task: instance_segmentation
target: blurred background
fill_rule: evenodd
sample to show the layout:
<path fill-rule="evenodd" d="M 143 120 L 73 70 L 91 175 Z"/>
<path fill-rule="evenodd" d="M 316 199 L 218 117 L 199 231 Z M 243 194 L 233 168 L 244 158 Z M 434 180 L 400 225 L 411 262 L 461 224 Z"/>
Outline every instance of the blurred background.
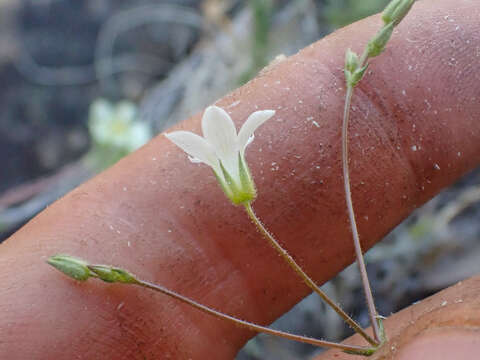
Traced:
<path fill-rule="evenodd" d="M 0 162 L 0 242 L 49 204 L 71 189 L 137 148 L 168 126 L 195 113 L 224 94 L 246 82 L 279 54 L 290 55 L 337 28 L 382 10 L 387 0 L 141 0 L 0 0 Z M 388 315 L 443 288 L 480 271 L 480 171 L 475 171 L 417 211 L 382 242 L 367 254 L 367 263 L 380 314 Z M 329 340 L 339 340 L 351 334 L 342 322 L 315 297 L 311 295 L 273 325 L 278 328 Z M 308 359 L 319 350 L 308 346 L 261 335 L 250 341 L 238 355 L 239 360 L 269 360 Z M 363 302 L 359 278 L 356 268 L 352 266 L 324 285 L 324 289 L 364 324 L 368 324 L 368 314 Z"/>

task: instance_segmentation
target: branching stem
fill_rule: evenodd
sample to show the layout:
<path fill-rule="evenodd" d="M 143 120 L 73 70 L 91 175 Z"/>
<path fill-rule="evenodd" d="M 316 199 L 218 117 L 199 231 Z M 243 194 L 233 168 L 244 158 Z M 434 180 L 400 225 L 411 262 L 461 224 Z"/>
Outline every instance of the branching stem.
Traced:
<path fill-rule="evenodd" d="M 206 306 L 166 288 L 162 286 L 158 285 L 142 280 L 136 278 L 136 282 L 135 284 L 164 294 L 191 306 L 205 313 L 213 316 L 217 318 L 231 322 L 240 327 L 245 328 L 260 333 L 264 333 L 284 338 L 291 340 L 305 343 L 320 347 L 333 348 L 339 349 L 346 352 L 362 355 L 371 355 L 377 349 L 374 347 L 365 347 L 341 344 L 333 342 L 325 341 L 303 336 L 293 334 L 258 325 L 223 313 Z"/>
<path fill-rule="evenodd" d="M 380 341 L 376 341 L 363 330 L 360 325 L 356 322 L 346 313 L 331 299 L 319 288 L 316 284 L 303 270 L 288 253 L 276 240 L 264 226 L 255 213 L 249 201 L 245 205 L 246 211 L 251 220 L 262 234 L 269 242 L 273 248 L 277 251 L 293 270 L 301 277 L 305 284 L 309 287 L 316 293 L 330 306 L 358 333 L 368 341 L 371 345 L 376 346 L 380 345 Z"/>

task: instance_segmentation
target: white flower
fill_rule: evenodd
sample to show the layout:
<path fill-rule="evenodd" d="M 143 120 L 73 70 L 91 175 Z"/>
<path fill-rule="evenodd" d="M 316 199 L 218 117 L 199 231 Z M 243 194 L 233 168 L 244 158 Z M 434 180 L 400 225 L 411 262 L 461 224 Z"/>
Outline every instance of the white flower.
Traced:
<path fill-rule="evenodd" d="M 90 133 L 94 141 L 103 146 L 112 147 L 126 151 L 128 153 L 133 151 L 145 144 L 151 137 L 151 132 L 147 124 L 136 119 L 137 113 L 137 108 L 133 103 L 126 101 L 119 102 L 118 104 L 114 105 L 103 99 L 98 99 L 90 107 L 89 124 Z"/>
<path fill-rule="evenodd" d="M 229 199 L 235 204 L 241 204 L 252 201 L 256 196 L 256 192 L 254 184 L 244 157 L 245 149 L 251 142 L 256 129 L 276 113 L 272 110 L 256 111 L 250 115 L 239 131 L 238 136 L 234 123 L 226 111 L 216 106 L 211 106 L 206 109 L 202 118 L 202 126 L 203 138 L 193 133 L 185 131 L 176 131 L 164 135 L 188 154 L 193 162 L 201 162 L 211 166 L 222 188 Z"/>

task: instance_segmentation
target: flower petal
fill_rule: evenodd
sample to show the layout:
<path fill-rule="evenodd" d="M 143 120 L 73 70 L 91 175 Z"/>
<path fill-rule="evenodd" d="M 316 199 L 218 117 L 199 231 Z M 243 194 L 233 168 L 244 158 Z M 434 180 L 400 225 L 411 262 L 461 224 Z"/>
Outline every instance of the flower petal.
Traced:
<path fill-rule="evenodd" d="M 145 122 L 135 121 L 133 124 L 129 125 L 130 127 L 126 136 L 128 140 L 126 143 L 127 149 L 130 153 L 131 152 L 139 148 L 149 141 L 151 137 L 151 132 L 149 126 Z"/>
<path fill-rule="evenodd" d="M 121 101 L 116 105 L 115 110 L 115 117 L 116 117 L 125 123 L 128 124 L 132 123 L 134 121 L 137 114 L 137 107 L 132 103 L 128 101 Z"/>
<path fill-rule="evenodd" d="M 195 159 L 208 165 L 212 167 L 217 174 L 221 174 L 221 170 L 219 164 L 214 148 L 203 138 L 193 133 L 186 131 L 175 131 L 164 135 L 172 142 L 179 147 L 188 154 Z"/>
<path fill-rule="evenodd" d="M 224 110 L 216 106 L 211 106 L 206 109 L 202 118 L 202 130 L 205 138 L 215 149 L 219 158 L 228 157 L 231 153 L 236 152 L 236 142 L 237 134 L 234 123 L 228 113 Z"/>
<path fill-rule="evenodd" d="M 217 156 L 225 168 L 234 179 L 238 182 L 238 161 L 237 138 L 237 134 L 234 123 L 228 113 L 220 107 L 214 106 L 209 106 L 205 111 L 202 120 L 202 129 L 204 136 L 207 141 L 215 150 Z"/>
<path fill-rule="evenodd" d="M 262 111 L 257 111 L 251 114 L 243 125 L 239 132 L 238 137 L 238 148 L 243 156 L 244 151 L 246 147 L 249 143 L 249 139 L 253 136 L 255 130 L 275 114 L 275 110 L 264 110 Z"/>

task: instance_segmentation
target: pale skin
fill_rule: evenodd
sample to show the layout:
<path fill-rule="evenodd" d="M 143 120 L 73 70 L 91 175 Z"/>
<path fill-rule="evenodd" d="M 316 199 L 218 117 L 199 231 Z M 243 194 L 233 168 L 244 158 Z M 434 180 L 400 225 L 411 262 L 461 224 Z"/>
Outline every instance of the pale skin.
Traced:
<path fill-rule="evenodd" d="M 80 256 L 93 262 L 117 265 L 216 309 L 263 325 L 272 322 L 310 291 L 262 239 L 241 208 L 230 205 L 207 167 L 191 164 L 180 150 L 161 136 L 50 207 L 0 246 L 0 278 L 2 285 L 0 300 L 0 358 L 69 359 L 152 359 L 170 356 L 174 359 L 232 359 L 252 333 L 210 317 L 166 297 L 141 289 L 117 284 L 109 286 L 96 280 L 78 284 L 44 264 L 45 258 L 59 252 Z M 385 54 L 371 62 L 371 70 L 356 90 L 349 132 L 352 191 L 363 249 L 369 248 L 417 206 L 480 163 L 480 103 L 473 98 L 480 92 L 478 55 L 480 4 L 473 1 L 426 0 L 418 3 L 398 29 Z M 229 110 L 238 127 L 256 107 L 276 110 L 277 121 L 272 119 L 257 131 L 255 140 L 246 154 L 259 194 L 253 206 L 267 227 L 319 285 L 355 259 L 347 220 L 341 174 L 340 137 L 344 96 L 343 63 L 345 50 L 353 44 L 365 44 L 378 26 L 379 18 L 371 18 L 340 31 L 274 67 L 258 79 L 216 103 L 223 107 L 241 101 Z M 177 127 L 199 133 L 199 116 L 194 116 Z M 422 145 L 422 151 L 411 151 L 412 145 Z M 451 56 L 456 58 L 456 66 L 447 64 Z M 320 127 L 307 120 L 312 115 Z M 455 23 L 444 20 L 447 14 Z"/>

